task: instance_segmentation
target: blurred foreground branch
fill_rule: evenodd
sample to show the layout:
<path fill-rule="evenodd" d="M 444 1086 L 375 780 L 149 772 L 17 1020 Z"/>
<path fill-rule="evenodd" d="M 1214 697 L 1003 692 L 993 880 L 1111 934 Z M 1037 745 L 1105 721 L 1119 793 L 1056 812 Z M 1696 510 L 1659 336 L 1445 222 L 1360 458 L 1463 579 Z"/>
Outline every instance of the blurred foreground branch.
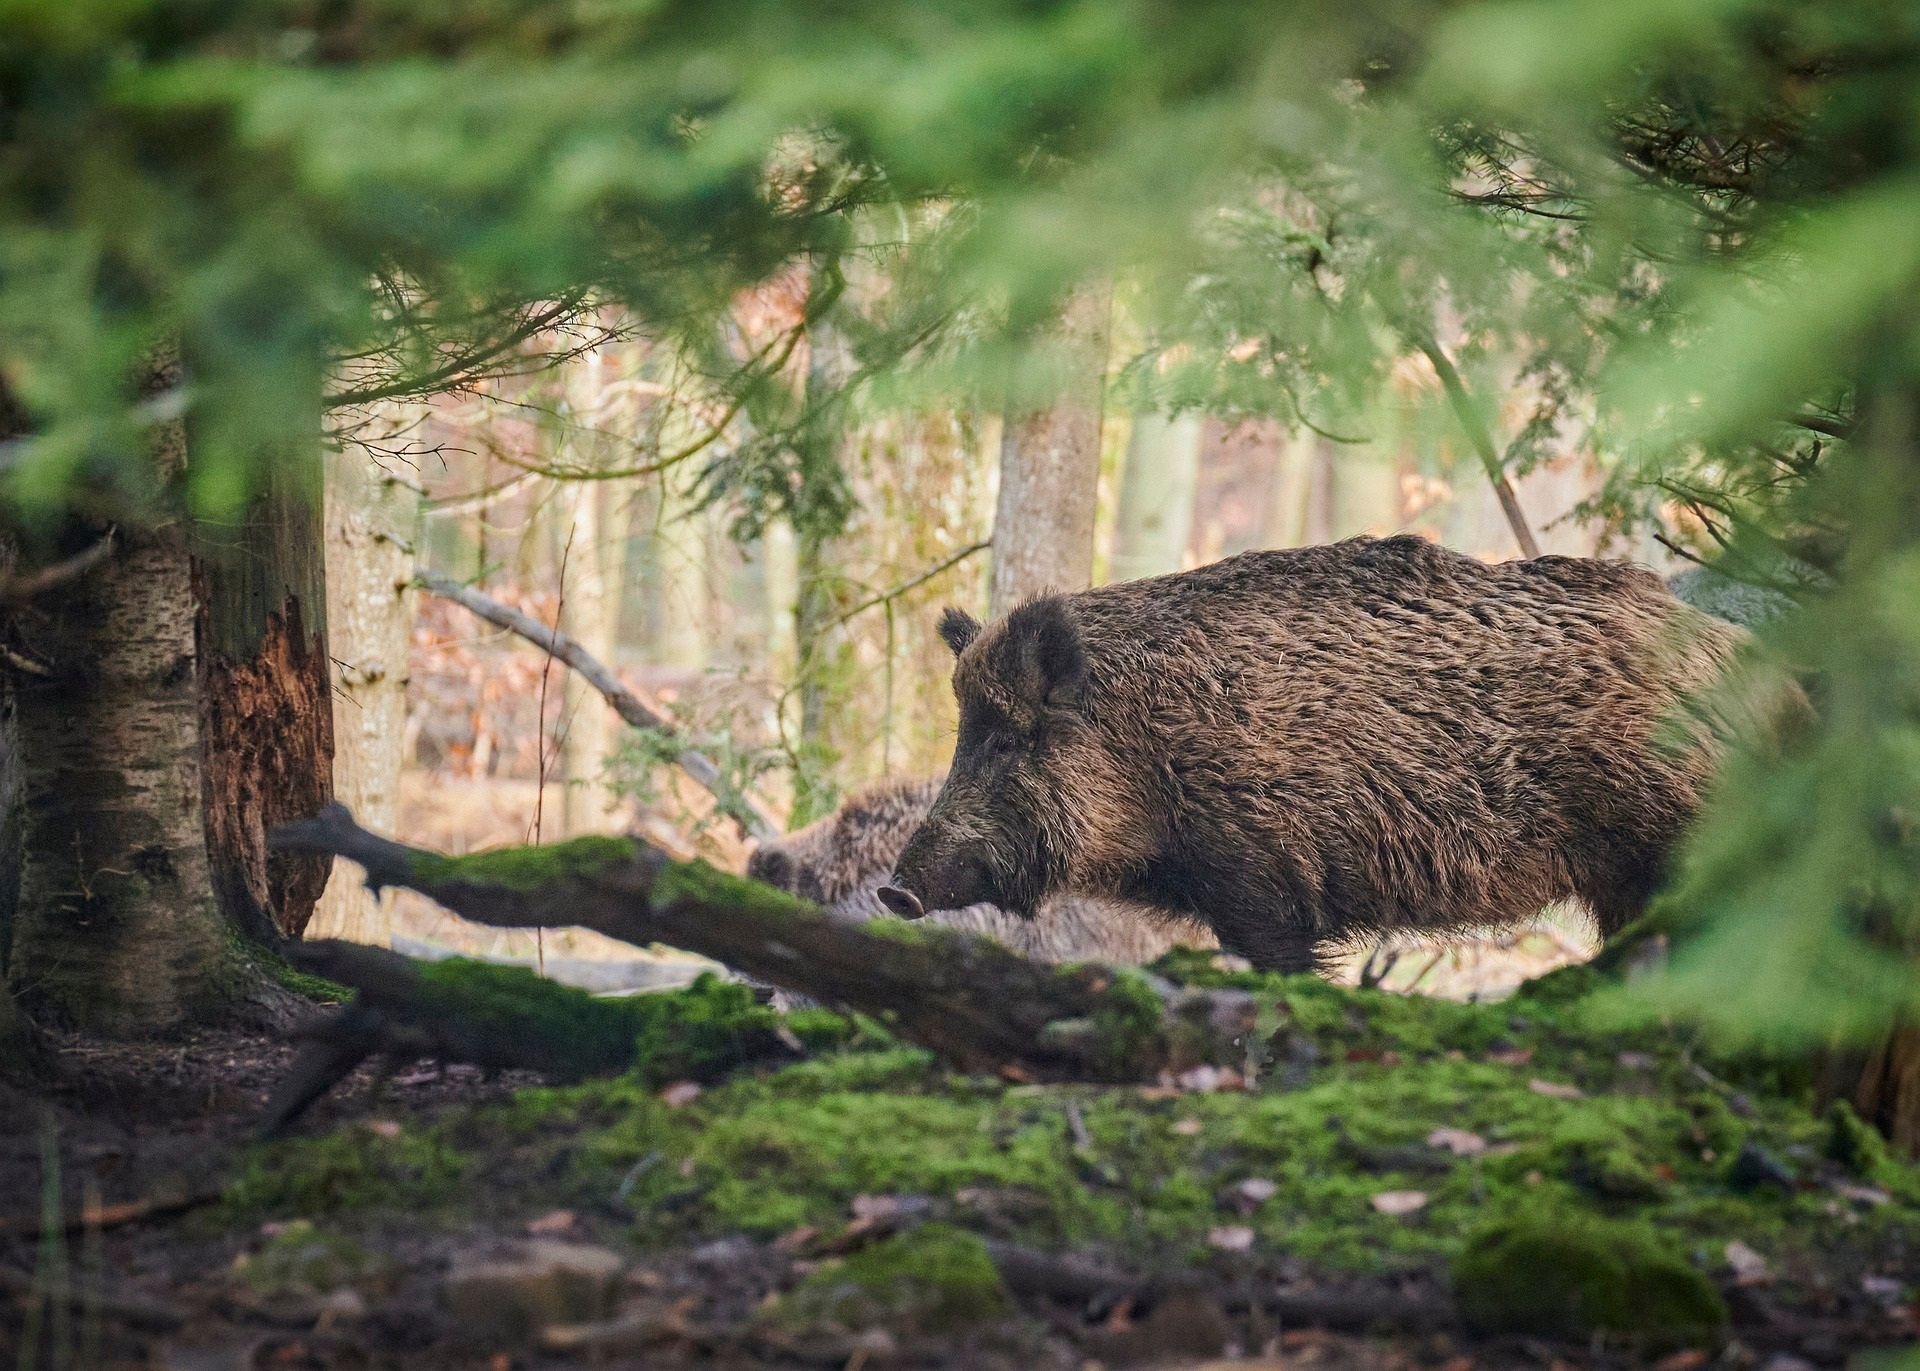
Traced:
<path fill-rule="evenodd" d="M 582 678 L 600 692 L 617 714 L 632 727 L 678 738 L 679 728 L 665 712 L 622 683 L 613 672 L 571 637 L 464 584 L 430 573 L 420 573 L 415 581 L 428 592 L 456 602 L 488 622 L 528 640 L 578 673 Z M 749 795 L 728 793 L 715 760 L 693 748 L 683 748 L 675 759 L 683 771 L 712 794 L 750 837 L 763 842 L 776 838 L 781 828 Z"/>

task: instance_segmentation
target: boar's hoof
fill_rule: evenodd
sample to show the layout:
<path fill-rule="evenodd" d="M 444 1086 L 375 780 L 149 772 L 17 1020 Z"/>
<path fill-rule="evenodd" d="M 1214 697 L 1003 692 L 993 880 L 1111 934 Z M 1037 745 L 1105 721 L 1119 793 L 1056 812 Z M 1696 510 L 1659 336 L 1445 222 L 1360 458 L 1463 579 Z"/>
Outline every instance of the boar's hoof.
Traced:
<path fill-rule="evenodd" d="M 894 885 L 882 885 L 877 892 L 878 898 L 887 909 L 902 919 L 918 919 L 925 916 L 926 910 L 920 899 L 910 891 Z"/>

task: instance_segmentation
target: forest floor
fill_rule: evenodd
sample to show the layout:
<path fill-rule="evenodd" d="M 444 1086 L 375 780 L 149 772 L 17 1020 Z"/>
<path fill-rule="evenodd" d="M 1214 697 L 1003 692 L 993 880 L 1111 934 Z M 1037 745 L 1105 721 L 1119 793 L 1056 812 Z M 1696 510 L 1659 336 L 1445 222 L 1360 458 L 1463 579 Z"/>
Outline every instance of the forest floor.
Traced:
<path fill-rule="evenodd" d="M 1803 1081 L 1775 1063 L 1708 1053 L 1684 1031 L 1619 1016 L 1581 968 L 1492 1006 L 1242 974 L 1189 953 L 1164 971 L 1195 983 L 1242 983 L 1273 1000 L 1276 1030 L 1253 1082 L 1210 1070 L 1154 1087 L 1033 1086 L 952 1074 L 868 1024 L 841 1050 L 708 1086 L 643 1087 L 632 1077 L 562 1088 L 419 1063 L 380 1083 L 364 1069 L 313 1110 L 292 1140 L 260 1145 L 252 1131 L 291 1048 L 249 1035 L 209 1032 L 163 1048 L 61 1040 L 59 1085 L 0 1096 L 0 1350 L 30 1334 L 44 1367 L 258 1368 L 624 1365 L 1012 1368 L 1251 1365 L 1302 1371 L 1582 1371 L 1588 1367 L 1807 1371 L 1912 1341 L 1920 1273 L 1920 1171 L 1890 1159 L 1848 1113 L 1814 1114 Z M 67 1220 L 93 1205 L 101 1221 L 37 1235 L 40 1214 L 56 1197 Z"/>

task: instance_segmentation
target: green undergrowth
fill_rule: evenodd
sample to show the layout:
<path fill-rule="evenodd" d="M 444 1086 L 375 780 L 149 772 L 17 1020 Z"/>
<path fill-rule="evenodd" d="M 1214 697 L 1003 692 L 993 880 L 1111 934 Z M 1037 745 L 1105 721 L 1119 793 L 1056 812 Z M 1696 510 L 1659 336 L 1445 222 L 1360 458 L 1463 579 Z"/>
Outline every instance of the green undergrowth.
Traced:
<path fill-rule="evenodd" d="M 1326 1270 L 1373 1273 L 1527 1252 L 1541 1228 L 1616 1243 L 1587 1262 L 1604 1288 L 1567 1297 L 1600 1329 L 1646 1264 L 1705 1274 L 1737 1238 L 1784 1271 L 1843 1250 L 1895 1250 L 1920 1214 L 1920 1180 L 1843 1107 L 1823 1116 L 1795 1071 L 1764 1059 L 1715 1056 L 1685 1029 L 1593 1013 L 1595 972 L 1558 972 L 1499 1005 L 1472 1005 L 1233 971 L 1203 953 L 1156 963 L 1149 975 L 1253 991 L 1271 1031 L 1252 1090 L 1203 1092 L 1141 1087 L 1033 1086 L 953 1074 L 876 1028 L 826 1015 L 809 1028 L 811 1059 L 743 1071 L 691 1098 L 663 1099 L 657 1070 L 575 1087 L 534 1090 L 385 1139 L 356 1128 L 262 1153 L 228 1209 L 251 1220 L 442 1203 L 451 1212 L 526 1215 L 556 1203 L 618 1214 L 641 1246 L 844 1226 L 856 1195 L 922 1196 L 935 1223 L 1048 1247 L 1095 1247 L 1140 1264 L 1215 1257 L 1209 1236 L 1230 1225 L 1252 1230 L 1252 1255 L 1293 1256 Z M 652 1059 L 668 1062 L 700 1041 L 697 1014 L 661 1011 Z M 1696 1288 L 1669 1281 L 1681 1326 L 1700 1313 Z M 1391 1192 L 1417 1192 L 1425 1203 L 1378 1201 Z"/>

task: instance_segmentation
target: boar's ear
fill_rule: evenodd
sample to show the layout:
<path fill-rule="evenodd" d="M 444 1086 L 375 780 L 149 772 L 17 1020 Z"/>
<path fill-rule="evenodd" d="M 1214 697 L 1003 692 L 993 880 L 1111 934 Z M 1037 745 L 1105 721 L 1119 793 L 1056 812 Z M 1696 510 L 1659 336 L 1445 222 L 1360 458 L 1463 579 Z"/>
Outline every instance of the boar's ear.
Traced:
<path fill-rule="evenodd" d="M 1076 708 L 1085 684 L 1087 665 L 1082 634 L 1065 602 L 1055 595 L 1027 603 L 1008 617 L 1006 639 L 1009 646 L 1009 680 L 1019 701 L 1037 713 L 1049 708 Z"/>
<path fill-rule="evenodd" d="M 937 631 L 956 657 L 960 656 L 982 631 L 982 625 L 968 613 L 955 607 L 947 607 L 939 619 Z"/>

